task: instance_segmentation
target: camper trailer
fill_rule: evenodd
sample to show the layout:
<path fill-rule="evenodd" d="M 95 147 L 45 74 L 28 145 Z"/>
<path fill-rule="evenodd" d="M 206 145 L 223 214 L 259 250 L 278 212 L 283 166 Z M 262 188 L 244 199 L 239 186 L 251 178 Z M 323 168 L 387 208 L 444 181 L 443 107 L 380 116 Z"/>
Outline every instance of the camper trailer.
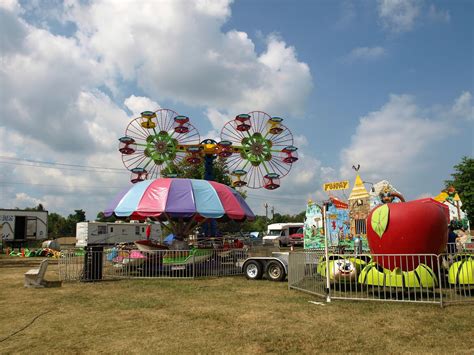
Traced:
<path fill-rule="evenodd" d="M 76 247 L 84 247 L 90 245 L 112 245 L 120 243 L 131 243 L 138 240 L 142 240 L 147 238 L 146 231 L 147 227 L 147 223 L 134 223 L 114 222 L 116 223 L 98 222 L 95 221 L 91 222 L 81 222 L 77 223 L 76 234 Z M 161 241 L 162 233 L 160 224 L 150 224 L 151 228 L 150 239 Z"/>
<path fill-rule="evenodd" d="M 43 240 L 47 239 L 48 228 L 47 224 L 48 218 L 48 211 L 34 211 L 20 210 L 0 209 L 0 228 L 1 238 L 4 243 L 9 243 L 13 244 L 17 243 L 22 244 L 31 241 Z"/>
<path fill-rule="evenodd" d="M 280 246 L 288 246 L 291 241 L 290 236 L 297 233 L 303 233 L 299 230 L 304 227 L 304 223 L 277 223 L 268 225 L 268 229 L 266 234 L 263 238 L 263 245 L 273 245 L 277 243 Z"/>

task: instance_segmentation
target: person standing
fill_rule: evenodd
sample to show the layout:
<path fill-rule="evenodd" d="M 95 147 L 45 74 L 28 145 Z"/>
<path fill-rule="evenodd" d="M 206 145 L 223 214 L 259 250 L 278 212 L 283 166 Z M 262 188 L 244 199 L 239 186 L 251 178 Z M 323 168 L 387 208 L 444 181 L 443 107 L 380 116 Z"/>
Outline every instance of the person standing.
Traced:
<path fill-rule="evenodd" d="M 150 240 L 151 232 L 151 224 L 147 224 L 146 231 L 146 239 L 149 240 Z"/>
<path fill-rule="evenodd" d="M 448 236 L 447 253 L 450 254 L 454 254 L 456 251 L 456 244 L 458 237 L 454 230 L 454 227 L 451 223 L 448 227 Z"/>

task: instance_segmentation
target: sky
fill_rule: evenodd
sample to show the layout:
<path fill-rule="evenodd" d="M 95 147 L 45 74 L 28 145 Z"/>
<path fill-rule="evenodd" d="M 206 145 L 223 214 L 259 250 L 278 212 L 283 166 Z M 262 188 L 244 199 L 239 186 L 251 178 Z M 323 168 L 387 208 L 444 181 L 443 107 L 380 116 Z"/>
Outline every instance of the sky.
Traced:
<path fill-rule="evenodd" d="M 118 149 L 118 138 L 124 135 L 127 125 L 143 111 L 167 108 L 189 117 L 202 138 L 219 139 L 222 127 L 240 113 L 259 111 L 284 118 L 284 123 L 292 133 L 299 157 L 277 190 L 249 189 L 247 200 L 255 213 L 263 215 L 265 202 L 277 213 L 295 214 L 304 210 L 308 199 L 320 201 L 328 197 L 322 189 L 322 183 L 356 178 L 352 165 L 360 165 L 359 173 L 367 185 L 386 179 L 409 200 L 437 195 L 463 156 L 474 156 L 474 84 L 473 32 L 474 2 L 466 0 L 439 1 L 421 0 L 298 1 L 282 0 L 110 1 L 0 0 L 0 208 L 25 208 L 42 203 L 48 211 L 66 215 L 83 208 L 88 219 L 93 220 L 119 192 L 131 184 Z"/>

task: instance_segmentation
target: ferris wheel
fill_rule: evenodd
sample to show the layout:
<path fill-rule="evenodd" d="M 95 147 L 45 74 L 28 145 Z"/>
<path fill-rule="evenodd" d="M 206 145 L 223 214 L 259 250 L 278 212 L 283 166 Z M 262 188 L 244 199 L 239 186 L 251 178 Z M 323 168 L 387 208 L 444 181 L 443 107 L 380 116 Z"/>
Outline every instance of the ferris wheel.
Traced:
<path fill-rule="evenodd" d="M 160 177 L 160 173 L 162 169 L 172 163 L 177 164 L 186 157 L 189 149 L 200 144 L 200 137 L 196 128 L 190 123 L 188 117 L 180 115 L 174 111 L 167 109 L 160 109 L 154 112 L 150 111 L 141 112 L 141 117 L 136 118 L 130 122 L 125 131 L 125 135 L 119 139 L 119 150 L 122 154 L 122 160 L 124 165 L 132 174 L 131 180 L 133 183 L 147 179 L 152 179 Z"/>
<path fill-rule="evenodd" d="M 140 117 L 133 119 L 126 128 L 125 135 L 119 139 L 119 148 L 124 166 L 131 171 L 131 182 L 135 183 L 147 179 L 153 179 L 159 177 L 163 169 L 173 164 L 178 164 L 184 159 L 190 164 L 202 164 L 205 157 L 219 157 L 226 160 L 226 166 L 233 180 L 231 184 L 235 187 L 264 188 L 271 190 L 280 187 L 280 179 L 288 174 L 293 164 L 298 160 L 297 149 L 293 144 L 293 136 L 286 126 L 281 123 L 283 119 L 279 117 L 272 117 L 262 111 L 254 111 L 247 114 L 237 115 L 234 120 L 227 122 L 222 129 L 220 143 L 207 139 L 201 141 L 197 129 L 189 122 L 189 118 L 168 109 L 142 112 Z"/>
<path fill-rule="evenodd" d="M 233 186 L 246 186 L 254 189 L 263 187 L 272 190 L 280 187 L 280 179 L 288 174 L 294 162 L 298 161 L 297 149 L 293 144 L 293 137 L 288 128 L 281 123 L 283 119 L 279 117 L 272 117 L 261 111 L 254 111 L 247 114 L 240 114 L 233 120 L 226 123 L 221 132 L 221 141 L 230 142 L 235 151 L 239 153 L 230 155 L 227 159 L 227 164 L 229 171 L 234 178 Z"/>

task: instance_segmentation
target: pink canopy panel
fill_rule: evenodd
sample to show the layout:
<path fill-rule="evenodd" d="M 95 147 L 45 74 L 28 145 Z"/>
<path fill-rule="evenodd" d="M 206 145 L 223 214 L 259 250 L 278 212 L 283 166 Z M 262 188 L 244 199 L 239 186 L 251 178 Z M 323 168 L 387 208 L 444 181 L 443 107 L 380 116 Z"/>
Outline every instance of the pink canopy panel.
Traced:
<path fill-rule="evenodd" d="M 184 218 L 205 219 L 209 218 L 216 219 L 226 218 L 238 221 L 253 220 L 255 216 L 245 201 L 237 191 L 225 185 L 211 181 L 191 179 L 166 178 L 142 181 L 135 184 L 128 190 L 119 195 L 103 213 L 107 216 L 114 214 L 118 217 L 130 217 L 134 219 L 146 218 L 148 217 L 161 220 L 168 220 Z"/>

